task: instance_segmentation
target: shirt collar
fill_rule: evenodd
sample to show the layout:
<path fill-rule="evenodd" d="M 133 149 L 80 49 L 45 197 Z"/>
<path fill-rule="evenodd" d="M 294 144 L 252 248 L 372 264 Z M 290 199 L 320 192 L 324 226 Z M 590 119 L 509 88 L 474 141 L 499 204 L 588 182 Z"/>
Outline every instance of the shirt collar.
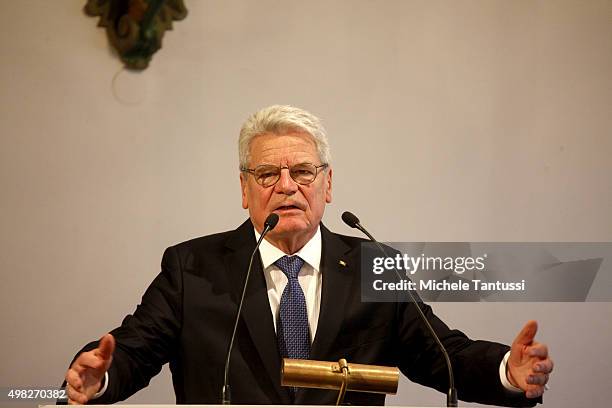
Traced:
<path fill-rule="evenodd" d="M 296 253 L 290 255 L 297 255 L 317 271 L 319 271 L 320 267 L 322 244 L 320 226 L 318 226 L 315 235 Z M 260 245 L 259 249 L 263 265 L 264 270 L 273 264 L 279 259 L 288 254 L 286 254 L 265 239 L 264 239 Z M 255 238 L 259 241 L 260 235 L 254 227 Z"/>

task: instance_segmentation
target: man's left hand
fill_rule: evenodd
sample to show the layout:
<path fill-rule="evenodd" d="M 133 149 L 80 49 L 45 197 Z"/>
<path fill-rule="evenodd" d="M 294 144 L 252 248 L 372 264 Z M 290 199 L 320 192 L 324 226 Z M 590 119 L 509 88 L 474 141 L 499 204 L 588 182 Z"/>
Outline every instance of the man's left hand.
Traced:
<path fill-rule="evenodd" d="M 507 368 L 508 380 L 515 386 L 523 390 L 527 398 L 535 398 L 539 397 L 543 394 L 551 372 L 553 368 L 553 362 L 548 355 L 548 349 L 546 345 L 539 343 L 534 340 L 537 330 L 537 322 L 532 320 L 525 325 L 512 344 L 509 358 L 507 364 Z"/>

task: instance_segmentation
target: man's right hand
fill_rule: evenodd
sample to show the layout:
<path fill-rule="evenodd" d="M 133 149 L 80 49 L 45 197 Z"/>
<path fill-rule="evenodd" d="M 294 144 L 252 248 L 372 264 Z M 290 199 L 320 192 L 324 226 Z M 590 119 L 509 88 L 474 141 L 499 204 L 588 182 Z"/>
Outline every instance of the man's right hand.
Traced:
<path fill-rule="evenodd" d="M 106 334 L 100 340 L 98 348 L 90 351 L 81 353 L 73 363 L 67 372 L 65 378 L 67 383 L 66 390 L 69 404 L 86 404 L 102 387 L 102 381 L 107 371 L 111 364 L 115 345 L 114 337 L 110 334 Z"/>

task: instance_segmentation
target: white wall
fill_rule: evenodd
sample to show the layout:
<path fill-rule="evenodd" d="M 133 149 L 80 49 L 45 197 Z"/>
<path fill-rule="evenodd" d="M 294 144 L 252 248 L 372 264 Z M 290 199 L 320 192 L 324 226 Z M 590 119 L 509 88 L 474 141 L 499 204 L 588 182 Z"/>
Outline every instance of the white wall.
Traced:
<path fill-rule="evenodd" d="M 236 151 L 237 132 L 243 120 L 256 109 L 277 103 L 301 106 L 322 117 L 329 131 L 334 157 L 334 203 L 327 209 L 325 224 L 340 232 L 349 233 L 338 218 L 344 209 L 354 210 L 379 239 L 401 241 L 612 241 L 612 23 L 612 1 L 364 1 L 186 0 L 190 15 L 165 36 L 162 50 L 155 55 L 151 67 L 139 75 L 126 72 L 108 47 L 104 30 L 81 12 L 85 0 L 0 0 L 0 166 L 0 256 L 1 286 L 0 387 L 58 385 L 75 350 L 114 327 L 135 307 L 144 289 L 158 271 L 163 248 L 192 237 L 234 228 L 247 216 L 240 206 Z M 582 304 L 438 304 L 435 309 L 444 319 L 472 336 L 510 342 L 525 320 L 536 317 L 541 323 L 540 338 L 549 343 L 557 366 L 545 399 L 549 407 L 606 406 L 612 367 L 608 344 L 612 343 L 611 303 Z M 392 404 L 441 405 L 443 395 L 406 382 Z M 130 402 L 174 402 L 169 376 L 166 371 Z"/>

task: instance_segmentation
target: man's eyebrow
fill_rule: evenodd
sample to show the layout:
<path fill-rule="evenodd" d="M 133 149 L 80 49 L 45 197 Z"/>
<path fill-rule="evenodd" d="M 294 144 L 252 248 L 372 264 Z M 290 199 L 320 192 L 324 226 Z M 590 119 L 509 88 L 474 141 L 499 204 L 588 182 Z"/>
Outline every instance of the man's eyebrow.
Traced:
<path fill-rule="evenodd" d="M 289 164 L 290 167 L 303 164 L 314 164 L 316 165 L 317 160 L 309 159 L 304 159 L 306 160 L 302 160 L 294 162 Z M 268 162 L 261 162 L 261 163 L 254 165 L 253 169 L 254 168 L 262 166 L 268 166 L 279 167 L 279 164 L 272 163 Z"/>

